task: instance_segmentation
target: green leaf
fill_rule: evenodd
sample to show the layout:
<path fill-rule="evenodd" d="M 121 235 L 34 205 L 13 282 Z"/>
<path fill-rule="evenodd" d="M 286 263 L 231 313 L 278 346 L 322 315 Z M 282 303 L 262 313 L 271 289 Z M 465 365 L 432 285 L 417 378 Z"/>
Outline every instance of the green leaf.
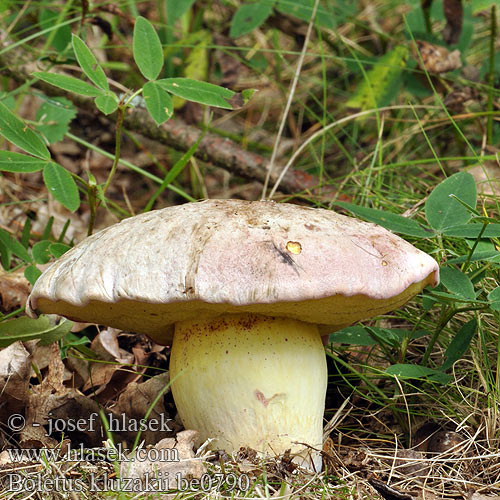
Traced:
<path fill-rule="evenodd" d="M 443 234 L 447 236 L 453 237 L 464 238 L 470 238 L 475 239 L 479 237 L 483 228 L 483 224 L 469 223 L 470 224 L 465 224 L 449 227 L 443 230 Z M 484 238 L 489 238 L 500 237 L 500 224 L 492 223 L 488 224 L 481 237 Z"/>
<path fill-rule="evenodd" d="M 13 113 L 0 101 L 0 135 L 21 149 L 39 158 L 46 160 L 50 160 L 50 154 L 46 146 L 38 134 L 32 130 L 19 118 Z"/>
<path fill-rule="evenodd" d="M 72 321 L 63 318 L 60 323 L 53 328 L 49 330 L 44 332 L 41 337 L 39 344 L 43 346 L 48 345 L 61 339 L 65 337 L 71 330 L 74 324 Z"/>
<path fill-rule="evenodd" d="M 37 129 L 47 140 L 51 144 L 62 140 L 69 129 L 69 124 L 76 115 L 76 109 L 72 103 L 67 99 L 61 97 L 57 97 L 48 100 L 41 105 L 37 112 L 36 117 L 38 124 Z"/>
<path fill-rule="evenodd" d="M 355 90 L 352 96 L 346 103 L 346 107 L 364 110 L 372 109 L 389 104 L 392 99 L 397 95 L 403 77 L 403 73 L 409 53 L 409 49 L 405 46 L 397 46 L 379 59 L 366 74 Z"/>
<path fill-rule="evenodd" d="M 183 76 L 191 79 L 198 80 L 206 79 L 209 69 L 209 61 L 208 46 L 213 44 L 212 33 L 206 30 L 201 30 L 191 35 L 196 35 L 197 40 L 186 59 Z"/>
<path fill-rule="evenodd" d="M 436 186 L 428 198 L 425 205 L 425 212 L 427 220 L 431 226 L 438 232 L 442 232 L 447 228 L 465 224 L 470 220 L 472 215 L 469 210 L 456 200 L 450 197 L 450 194 L 454 194 L 458 198 L 462 200 L 471 207 L 475 207 L 477 195 L 476 190 L 476 185 L 473 176 L 466 172 L 459 172 L 446 179 Z"/>
<path fill-rule="evenodd" d="M 55 324 L 46 316 L 42 316 L 37 319 L 32 319 L 25 316 L 0 323 L 0 347 L 6 347 L 16 341 L 26 341 L 36 339 L 41 339 L 42 345 L 46 345 L 63 337 L 66 333 L 70 331 L 73 324 L 71 321 L 64 319 L 59 324 Z"/>
<path fill-rule="evenodd" d="M 49 250 L 50 254 L 57 258 L 61 257 L 66 252 L 72 248 L 68 245 L 61 243 L 52 243 L 49 248 Z"/>
<path fill-rule="evenodd" d="M 0 241 L 0 262 L 3 268 L 3 269 L 8 270 L 10 269 L 11 257 L 11 253 L 9 249 L 3 244 L 1 240 Z"/>
<path fill-rule="evenodd" d="M 490 306 L 492 310 L 500 311 L 500 287 L 497 287 L 491 291 L 488 295 L 488 299 L 490 302 Z"/>
<path fill-rule="evenodd" d="M 37 264 L 45 264 L 50 261 L 51 257 L 49 250 L 50 246 L 54 243 L 48 240 L 46 240 L 35 243 L 32 248 L 32 254 L 34 259 Z"/>
<path fill-rule="evenodd" d="M 0 241 L 8 250 L 21 259 L 25 262 L 30 263 L 34 261 L 23 245 L 16 240 L 6 231 L 0 228 Z"/>
<path fill-rule="evenodd" d="M 7 151 L 0 151 L 0 171 L 16 172 L 23 173 L 29 173 L 39 171 L 47 164 L 47 160 L 41 160 L 41 159 L 15 152 Z"/>
<path fill-rule="evenodd" d="M 45 185 L 54 198 L 71 211 L 77 210 L 80 204 L 78 189 L 70 173 L 61 166 L 54 162 L 50 162 L 45 167 L 43 171 L 43 177 Z"/>
<path fill-rule="evenodd" d="M 80 337 L 70 332 L 64 337 L 63 345 L 61 347 L 61 356 L 63 360 L 67 357 L 67 351 L 72 348 L 75 348 L 81 351 L 89 351 L 84 353 L 88 357 L 93 357 L 95 352 L 85 347 L 85 344 L 90 344 L 89 338 L 85 336 Z"/>
<path fill-rule="evenodd" d="M 156 83 L 168 92 L 172 94 L 194 102 L 227 109 L 234 109 L 229 101 L 236 93 L 226 88 L 205 82 L 184 78 L 159 79 Z"/>
<path fill-rule="evenodd" d="M 258 89 L 243 89 L 241 93 L 243 104 L 243 105 L 247 104 L 256 92 L 258 92 Z"/>
<path fill-rule="evenodd" d="M 42 273 L 37 267 L 33 265 L 30 265 L 25 268 L 24 273 L 25 278 L 29 281 L 31 285 L 34 285 L 39 277 L 40 277 Z"/>
<path fill-rule="evenodd" d="M 440 269 L 440 281 L 448 290 L 450 292 L 464 299 L 470 300 L 474 300 L 476 296 L 475 294 L 474 287 L 469 277 L 461 271 L 452 267 L 444 267 Z"/>
<path fill-rule="evenodd" d="M 430 293 L 433 299 L 436 299 L 438 302 L 447 304 L 466 303 L 471 302 L 471 299 L 465 298 L 451 293 L 432 290 Z M 474 302 L 481 302 L 479 301 L 474 299 Z"/>
<path fill-rule="evenodd" d="M 102 90 L 86 82 L 67 75 L 45 72 L 35 72 L 33 75 L 45 82 L 72 93 L 89 97 L 96 97 L 103 94 Z"/>
<path fill-rule="evenodd" d="M 113 113 L 118 107 L 117 97 L 113 94 L 107 94 L 105 95 L 100 95 L 95 99 L 95 103 L 98 109 L 103 113 L 107 115 Z"/>
<path fill-rule="evenodd" d="M 329 335 L 329 343 L 342 343 L 352 345 L 371 346 L 379 344 L 382 342 L 390 344 L 394 346 L 399 346 L 404 339 L 417 339 L 430 333 L 424 330 L 420 330 L 413 332 L 409 330 L 399 329 L 392 329 L 373 327 L 352 326 L 333 333 Z"/>
<path fill-rule="evenodd" d="M 143 88 L 143 95 L 147 109 L 157 125 L 160 125 L 169 119 L 170 119 L 173 113 L 173 104 L 171 96 L 156 83 L 158 82 L 147 82 Z"/>
<path fill-rule="evenodd" d="M 236 12 L 231 21 L 230 33 L 230 37 L 236 38 L 250 32 L 263 24 L 272 12 L 275 0 L 262 0 L 260 1 L 241 5 Z"/>
<path fill-rule="evenodd" d="M 186 44 L 192 47 L 187 57 L 184 62 L 183 69 L 183 76 L 190 79 L 200 81 L 206 80 L 209 70 L 209 59 L 208 46 L 212 44 L 212 34 L 206 30 L 199 30 L 199 31 L 192 33 L 183 40 Z M 180 108 L 185 104 L 185 100 L 180 97 L 176 96 L 173 99 L 173 105 L 175 110 Z"/>
<path fill-rule="evenodd" d="M 27 249 L 29 246 L 29 242 L 31 234 L 31 219 L 28 217 L 26 217 L 25 221 L 21 235 L 20 242 L 23 247 Z"/>
<path fill-rule="evenodd" d="M 404 217 L 400 215 L 376 209 L 362 207 L 346 202 L 338 202 L 335 204 L 348 210 L 352 213 L 397 233 L 422 238 L 432 237 L 435 233 L 430 229 L 426 228 L 414 220 Z"/>
<path fill-rule="evenodd" d="M 154 28 L 148 20 L 140 16 L 136 20 L 133 35 L 133 56 L 137 66 L 144 77 L 149 80 L 153 80 L 157 78 L 163 66 L 163 53 L 160 40 Z"/>
<path fill-rule="evenodd" d="M 490 260 L 497 263 L 500 259 L 500 252 L 496 251 L 475 251 L 470 258 L 469 255 L 465 255 L 447 260 L 447 264 L 460 264 L 466 261 L 473 262 L 484 260 Z"/>
<path fill-rule="evenodd" d="M 46 38 L 53 35 L 51 45 L 60 53 L 62 53 L 69 43 L 71 39 L 71 26 L 67 24 L 57 28 L 56 32 L 45 33 Z M 44 6 L 40 13 L 40 18 L 39 30 L 41 31 L 51 27 L 56 23 L 59 17 L 59 13 L 50 9 L 48 9 Z"/>
<path fill-rule="evenodd" d="M 450 376 L 438 370 L 419 365 L 405 364 L 393 364 L 385 370 L 387 374 L 406 379 L 426 379 L 443 384 L 447 384 L 451 380 Z"/>
<path fill-rule="evenodd" d="M 309 22 L 312 16 L 315 0 L 279 0 L 277 7 L 277 10 L 286 15 L 292 15 L 304 21 Z M 322 26 L 328 29 L 335 29 L 336 25 L 336 20 L 333 11 L 333 7 L 336 3 L 326 1 L 323 6 L 320 2 L 318 7 L 315 20 L 315 24 Z"/>
<path fill-rule="evenodd" d="M 91 51 L 83 41 L 77 35 L 73 34 L 72 37 L 72 44 L 75 55 L 80 66 L 85 74 L 95 85 L 104 90 L 109 90 L 109 86 L 106 75 Z"/>
<path fill-rule="evenodd" d="M 445 371 L 452 367 L 454 363 L 464 355 L 468 348 L 477 330 L 477 323 L 476 319 L 472 319 L 461 327 L 450 343 L 445 353 L 445 361 L 440 369 Z"/>
<path fill-rule="evenodd" d="M 196 0 L 166 0 L 166 10 L 168 17 L 168 24 L 172 25 L 185 14 L 195 1 Z"/>

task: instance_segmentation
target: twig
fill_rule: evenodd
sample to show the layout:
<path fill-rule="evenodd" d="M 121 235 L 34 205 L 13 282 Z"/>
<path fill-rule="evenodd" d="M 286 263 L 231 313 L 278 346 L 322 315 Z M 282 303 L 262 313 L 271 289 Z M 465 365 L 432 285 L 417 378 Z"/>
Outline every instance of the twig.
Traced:
<path fill-rule="evenodd" d="M 267 175 L 267 158 L 252 152 L 244 150 L 232 140 L 210 133 L 206 133 L 194 155 L 198 159 L 224 169 L 228 171 L 234 175 L 264 183 Z M 125 128 L 180 151 L 186 152 L 195 144 L 202 132 L 198 128 L 188 125 L 180 119 L 171 119 L 159 128 L 144 108 L 137 107 L 128 110 L 125 114 L 123 124 Z M 24 84 L 32 81 L 31 86 L 40 90 L 49 96 L 63 96 L 70 100 L 77 107 L 88 112 L 97 114 L 98 112 L 91 98 L 73 94 L 52 86 L 40 80 L 33 80 L 32 73 L 41 70 L 32 59 L 32 55 L 19 47 L 12 50 L 2 51 L 0 46 L 0 66 L 4 75 L 10 76 L 19 83 Z M 289 171 L 281 182 L 281 190 L 286 193 L 294 193 L 314 187 L 317 183 L 316 179 L 305 177 L 302 171 Z M 271 182 L 276 183 L 277 175 L 273 174 L 269 177 Z"/>

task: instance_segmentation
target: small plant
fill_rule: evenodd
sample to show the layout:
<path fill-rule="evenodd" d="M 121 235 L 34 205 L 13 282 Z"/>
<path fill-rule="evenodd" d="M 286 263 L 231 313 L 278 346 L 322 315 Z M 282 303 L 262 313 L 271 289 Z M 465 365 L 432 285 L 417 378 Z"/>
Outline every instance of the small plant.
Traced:
<path fill-rule="evenodd" d="M 128 107 L 134 106 L 138 96 L 142 94 L 146 108 L 158 126 L 172 117 L 174 109 L 171 95 L 202 104 L 229 109 L 235 109 L 248 100 L 253 92 L 246 91 L 240 96 L 231 90 L 205 82 L 184 78 L 157 79 L 164 64 L 163 50 L 158 35 L 147 19 L 138 16 L 135 24 L 133 38 L 133 55 L 137 66 L 147 82 L 142 88 L 121 96 L 111 90 L 105 73 L 95 57 L 83 40 L 76 35 L 72 35 L 72 48 L 78 64 L 91 83 L 63 74 L 48 72 L 35 72 L 35 77 L 70 93 L 93 98 L 97 108 L 106 115 L 117 112 L 116 127 L 116 142 L 114 162 L 107 179 L 103 185 L 96 185 L 92 175 L 87 183 L 82 178 L 72 175 L 60 165 L 52 160 L 45 141 L 51 137 L 43 123 L 37 133 L 0 101 L 0 133 L 9 141 L 28 154 L 0 150 L 0 171 L 27 173 L 43 170 L 43 178 L 49 192 L 70 211 L 75 211 L 79 207 L 80 199 L 76 181 L 88 191 L 92 212 L 95 213 L 95 205 L 104 201 L 104 196 L 111 182 L 119 161 L 123 120 L 124 113 Z M 52 108 L 52 121 L 61 121 L 67 124 L 74 114 L 70 106 L 65 109 Z M 92 233 L 93 218 L 88 232 Z M 55 101 L 64 106 L 64 101 Z M 65 110 L 71 110 L 69 114 Z"/>
<path fill-rule="evenodd" d="M 497 246 L 500 235 L 500 224 L 497 218 L 483 216 L 476 210 L 477 198 L 475 181 L 471 175 L 465 172 L 459 172 L 442 181 L 428 197 L 423 211 L 427 223 L 381 210 L 359 206 L 341 201 L 336 204 L 352 213 L 395 232 L 415 238 L 435 239 L 437 259 L 442 262 L 440 273 L 441 285 L 437 288 L 426 292 L 423 297 L 423 305 L 428 314 L 433 306 L 440 306 L 439 320 L 434 330 L 420 329 L 424 317 L 420 317 L 411 330 L 354 326 L 330 335 L 330 342 L 360 345 L 381 345 L 393 363 L 387 368 L 386 373 L 404 378 L 425 378 L 445 384 L 452 379 L 447 373 L 456 361 L 462 358 L 477 333 L 478 323 L 477 315 L 483 313 L 498 315 L 500 287 L 493 288 L 481 279 L 487 270 L 498 266 L 500 255 Z M 457 329 L 443 356 L 441 366 L 435 366 L 430 357 L 444 329 L 456 316 L 465 317 L 470 319 L 460 319 L 461 326 Z M 428 335 L 430 340 L 419 364 L 405 363 L 409 341 Z M 448 258 L 445 248 L 446 239 L 455 250 L 453 258 Z M 396 350 L 396 355 L 389 354 L 391 350 Z"/>

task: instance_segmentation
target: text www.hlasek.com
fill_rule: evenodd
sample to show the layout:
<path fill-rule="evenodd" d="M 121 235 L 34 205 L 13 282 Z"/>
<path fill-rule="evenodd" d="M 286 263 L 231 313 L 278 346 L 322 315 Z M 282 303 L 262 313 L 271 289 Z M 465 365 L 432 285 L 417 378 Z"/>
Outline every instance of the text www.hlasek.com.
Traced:
<path fill-rule="evenodd" d="M 114 448 L 111 447 L 85 448 L 82 443 L 78 448 L 69 448 L 65 453 L 61 454 L 60 450 L 52 448 L 29 449 L 31 448 L 13 449 L 7 449 L 11 463 L 26 461 L 39 461 L 41 460 L 54 461 L 60 460 L 68 462 L 93 461 L 107 461 L 111 462 L 118 461 L 125 462 L 123 461 L 180 462 L 179 452 L 176 448 L 148 449 L 137 449 L 133 456 L 128 457 L 126 453 L 128 451 L 119 444 Z"/>

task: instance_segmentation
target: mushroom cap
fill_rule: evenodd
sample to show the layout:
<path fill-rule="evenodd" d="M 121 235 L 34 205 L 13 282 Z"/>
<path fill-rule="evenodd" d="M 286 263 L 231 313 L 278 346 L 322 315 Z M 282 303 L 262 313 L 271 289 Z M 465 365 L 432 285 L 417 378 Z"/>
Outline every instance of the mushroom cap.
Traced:
<path fill-rule="evenodd" d="M 70 250 L 48 268 L 37 281 L 27 303 L 27 314 L 54 313 L 79 321 L 104 324 L 126 330 L 146 333 L 159 342 L 168 343 L 171 339 L 171 325 L 179 321 L 245 312 L 274 316 L 283 316 L 320 325 L 321 331 L 333 331 L 360 320 L 387 312 L 400 306 L 428 285 L 438 283 L 438 265 L 434 259 L 384 228 L 327 210 L 266 201 L 208 200 L 185 204 L 146 213 L 124 220 L 89 237 Z"/>

